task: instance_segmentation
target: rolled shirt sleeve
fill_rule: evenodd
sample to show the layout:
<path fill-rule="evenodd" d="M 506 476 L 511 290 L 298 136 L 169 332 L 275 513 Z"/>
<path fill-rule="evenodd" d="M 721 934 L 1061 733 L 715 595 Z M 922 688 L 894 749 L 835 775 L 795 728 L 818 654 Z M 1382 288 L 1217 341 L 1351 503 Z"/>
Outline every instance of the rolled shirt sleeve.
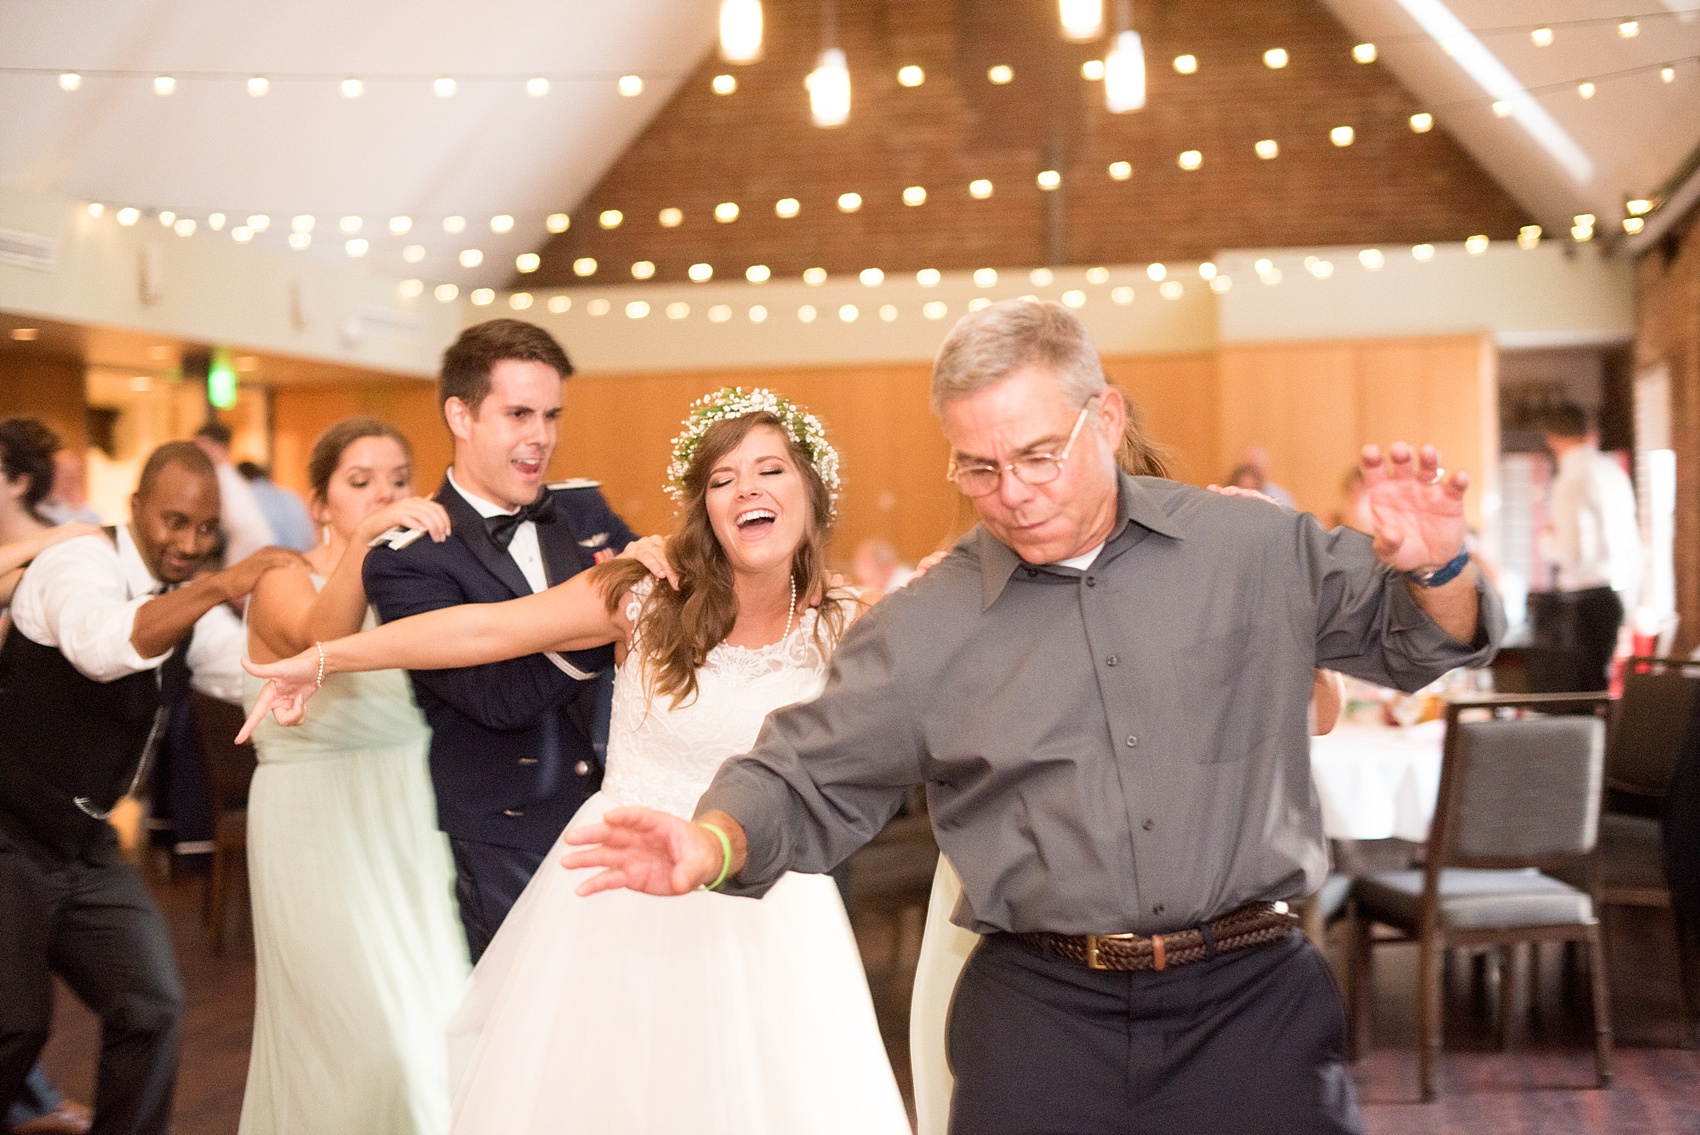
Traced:
<path fill-rule="evenodd" d="M 36 643 L 58 648 L 78 672 L 96 682 L 110 682 L 137 672 L 158 668 L 171 651 L 146 659 L 131 644 L 136 611 L 152 597 L 147 593 L 129 596 L 119 551 L 105 535 L 90 535 L 63 541 L 44 550 L 29 566 L 15 593 L 10 612 L 20 632 Z"/>
<path fill-rule="evenodd" d="M 825 873 L 878 833 L 902 804 L 907 789 L 922 779 L 923 744 L 917 714 L 897 677 L 885 636 L 870 615 L 852 627 L 836 653 L 827 682 L 832 694 L 770 715 L 751 755 L 727 762 L 699 803 L 698 815 L 718 809 L 736 818 L 745 831 L 750 856 L 742 872 L 722 888 L 729 893 L 760 896 L 788 870 Z"/>

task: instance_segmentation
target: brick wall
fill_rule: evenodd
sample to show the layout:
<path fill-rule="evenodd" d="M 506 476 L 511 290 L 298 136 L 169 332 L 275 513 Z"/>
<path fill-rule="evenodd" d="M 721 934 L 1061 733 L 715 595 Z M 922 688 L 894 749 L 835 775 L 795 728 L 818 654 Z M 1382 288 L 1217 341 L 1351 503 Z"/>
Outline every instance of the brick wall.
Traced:
<path fill-rule="evenodd" d="M 1638 323 L 1635 348 L 1637 370 L 1662 364 L 1668 366 L 1671 392 L 1671 442 L 1677 457 L 1676 518 L 1674 560 L 1678 612 L 1681 620 L 1674 651 L 1685 655 L 1700 644 L 1700 212 L 1696 212 L 1675 228 L 1667 238 L 1640 260 L 1638 276 Z"/>
<path fill-rule="evenodd" d="M 684 280 L 689 264 L 707 262 L 723 280 L 758 262 L 791 277 L 814 265 L 832 272 L 1198 259 L 1225 248 L 1453 241 L 1478 233 L 1505 239 L 1529 218 L 1441 129 L 1414 135 L 1406 120 L 1419 106 L 1381 65 L 1352 60 L 1353 39 L 1316 0 L 1169 0 L 1135 8 L 1149 68 L 1149 102 L 1143 111 L 1117 117 L 1104 110 L 1102 84 L 1081 78 L 1080 63 L 1103 55 L 1107 44 L 1068 45 L 1060 41 L 1051 0 L 839 0 L 838 41 L 848 55 L 853 85 L 852 119 L 835 130 L 811 126 L 803 80 L 821 46 L 820 6 L 810 0 L 768 0 L 766 58 L 737 68 L 709 56 L 573 214 L 572 228 L 546 245 L 541 271 L 518 279 L 532 286 L 629 282 L 632 262 L 652 260 L 658 280 Z M 904 89 L 895 76 L 906 63 L 925 68 L 924 85 Z M 594 281 L 575 278 L 570 264 L 585 255 L 600 262 Z M 1034 184 L 1038 170 L 1061 171 L 1063 188 L 1048 194 Z M 1285 47 L 1292 60 L 1282 71 L 1263 66 L 1264 50 Z M 985 72 L 998 62 L 1015 68 L 1014 82 L 993 86 Z M 741 206 L 737 222 L 716 223 L 713 206 L 727 200 Z M 772 207 L 783 196 L 801 201 L 800 216 L 780 220 Z M 1345 124 L 1355 128 L 1356 144 L 1337 149 L 1328 132 Z M 737 78 L 736 93 L 716 96 L 709 84 L 721 72 Z M 843 214 L 835 200 L 849 190 L 865 198 L 860 212 Z M 905 207 L 900 194 L 910 184 L 928 189 L 925 205 Z M 1184 52 L 1199 58 L 1197 74 L 1178 75 L 1171 61 Z M 596 224 L 602 209 L 620 209 L 626 220 L 611 232 Z M 981 177 L 996 185 L 989 200 L 972 200 L 967 185 Z M 1262 161 L 1252 147 L 1266 137 L 1280 143 L 1280 157 Z M 1185 149 L 1202 151 L 1202 168 L 1183 172 L 1176 159 Z M 666 230 L 656 217 L 667 206 L 683 210 L 683 224 Z M 1113 181 L 1106 169 L 1115 160 L 1132 163 L 1131 178 Z"/>

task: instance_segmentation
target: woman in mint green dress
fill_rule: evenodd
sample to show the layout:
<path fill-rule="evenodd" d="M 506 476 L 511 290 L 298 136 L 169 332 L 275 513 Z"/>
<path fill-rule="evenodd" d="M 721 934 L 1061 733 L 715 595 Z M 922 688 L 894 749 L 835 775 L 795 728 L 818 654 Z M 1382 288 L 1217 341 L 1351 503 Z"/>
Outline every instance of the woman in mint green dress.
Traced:
<path fill-rule="evenodd" d="M 461 995 L 469 964 L 453 904 L 453 874 L 448 848 L 438 829 L 426 762 L 430 734 L 402 670 L 327 676 L 310 723 L 292 730 L 267 723 L 255 736 L 259 760 L 249 804 L 249 861 L 257 958 L 255 1027 L 239 1135 L 438 1135 L 447 1131 L 450 1099 L 444 1031 Z M 449 519 L 437 503 L 411 495 L 411 454 L 405 439 L 383 422 L 359 417 L 333 425 L 317 442 L 310 458 L 311 507 L 324 541 L 304 556 L 311 567 L 274 570 L 255 589 L 248 614 L 250 656 L 261 662 L 289 656 L 318 640 L 337 637 L 373 624 L 360 579 L 369 540 L 398 524 L 419 529 L 440 540 L 448 533 Z M 249 677 L 248 700 L 256 698 L 261 683 Z"/>

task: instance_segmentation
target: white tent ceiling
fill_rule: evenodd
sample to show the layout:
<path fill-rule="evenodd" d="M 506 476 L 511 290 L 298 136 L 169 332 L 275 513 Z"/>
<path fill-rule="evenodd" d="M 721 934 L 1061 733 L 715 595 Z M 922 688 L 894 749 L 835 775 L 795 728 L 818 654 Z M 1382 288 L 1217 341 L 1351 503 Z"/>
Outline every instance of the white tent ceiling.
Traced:
<path fill-rule="evenodd" d="M 483 0 L 475 5 L 438 0 L 83 0 L 77 4 L 0 0 L 0 182 L 61 196 L 179 213 L 200 220 L 222 211 L 233 226 L 250 214 L 267 214 L 272 227 L 256 240 L 281 245 L 296 213 L 317 219 L 308 255 L 345 256 L 341 217 L 361 217 L 370 271 L 479 285 L 505 282 L 517 255 L 543 243 L 545 215 L 575 206 L 713 45 L 716 0 Z M 1615 224 L 1624 198 L 1654 189 L 1700 144 L 1700 18 L 1700 0 L 1445 0 L 1445 5 L 1530 98 L 1516 117 L 1496 118 L 1482 85 L 1418 21 L 1436 0 L 1323 0 L 1358 37 L 1377 43 L 1381 59 L 1498 180 L 1557 235 L 1575 212 L 1597 212 L 1604 230 Z M 615 81 L 628 73 L 644 78 L 642 95 L 622 98 Z M 551 79 L 546 97 L 527 97 L 524 82 L 534 75 Z M 415 220 L 407 236 L 390 236 L 386 222 L 398 214 Z M 517 219 L 511 234 L 492 234 L 488 220 L 499 213 Z M 426 260 L 415 269 L 400 258 L 409 243 L 425 246 Z M 484 253 L 481 267 L 463 270 L 455 259 L 469 247 Z M 345 99 L 338 88 L 345 77 L 364 80 L 363 96 Z M 458 80 L 453 98 L 438 98 L 431 85 L 440 76 Z M 1552 46 L 1535 47 L 1529 29 L 1553 26 Z M 272 79 L 264 98 L 246 92 L 250 75 Z M 62 91 L 57 76 L 66 70 L 83 76 L 78 90 Z M 176 78 L 174 94 L 154 94 L 153 75 Z M 1623 39 L 1616 24 L 1639 15 L 1640 35 Z M 448 215 L 467 218 L 464 234 L 443 231 Z M 1591 78 L 1598 93 L 1584 101 L 1575 84 Z M 1658 66 L 1674 62 L 1675 81 L 1661 82 Z M 1548 122 L 1544 149 L 1528 124 Z M 1567 163 L 1558 134 L 1575 143 Z"/>

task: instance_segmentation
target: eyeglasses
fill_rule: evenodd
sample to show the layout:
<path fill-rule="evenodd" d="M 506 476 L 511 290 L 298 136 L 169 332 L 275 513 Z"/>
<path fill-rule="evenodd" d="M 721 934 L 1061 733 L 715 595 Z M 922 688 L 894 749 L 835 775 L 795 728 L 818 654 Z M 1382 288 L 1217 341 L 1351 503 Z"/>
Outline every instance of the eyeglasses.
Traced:
<path fill-rule="evenodd" d="M 1036 453 L 1026 454 L 1002 465 L 984 464 L 959 466 L 953 458 L 948 465 L 946 475 L 966 497 L 977 498 L 996 492 L 1001 486 L 1003 473 L 1007 470 L 1023 483 L 1030 486 L 1038 486 L 1057 480 L 1093 405 L 1090 399 L 1081 409 L 1062 450 L 1059 454 Z"/>

